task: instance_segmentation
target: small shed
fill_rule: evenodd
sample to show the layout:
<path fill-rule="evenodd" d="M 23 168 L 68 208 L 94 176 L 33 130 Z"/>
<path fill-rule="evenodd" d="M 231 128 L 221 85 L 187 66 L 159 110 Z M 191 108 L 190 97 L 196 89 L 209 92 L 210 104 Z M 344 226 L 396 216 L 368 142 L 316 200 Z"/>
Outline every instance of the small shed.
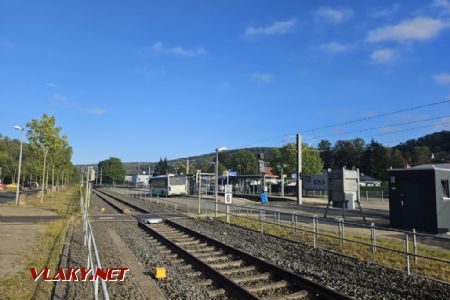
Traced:
<path fill-rule="evenodd" d="M 430 233 L 435 233 L 446 232 L 450 230 L 450 195 L 449 191 L 450 171 L 450 164 L 427 164 L 405 169 L 394 169 L 388 170 L 389 192 L 389 196 L 390 200 L 389 205 L 391 226 L 409 230 L 414 229 Z"/>

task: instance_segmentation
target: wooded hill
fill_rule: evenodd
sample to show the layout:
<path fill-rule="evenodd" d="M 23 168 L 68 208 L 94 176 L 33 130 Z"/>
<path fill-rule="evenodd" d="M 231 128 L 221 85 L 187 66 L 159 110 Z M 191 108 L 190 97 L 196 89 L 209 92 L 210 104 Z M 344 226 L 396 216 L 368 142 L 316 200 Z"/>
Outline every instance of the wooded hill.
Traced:
<path fill-rule="evenodd" d="M 349 140 L 338 140 L 333 144 L 327 140 L 321 140 L 316 150 L 311 148 L 303 153 L 304 174 L 319 173 L 324 169 L 330 168 L 332 169 L 344 167 L 351 168 L 358 168 L 364 173 L 379 179 L 386 180 L 386 170 L 391 167 L 398 168 L 428 163 L 437 163 L 450 162 L 450 131 L 440 131 L 415 139 L 411 139 L 393 147 L 387 147 L 374 140 L 367 142 L 360 138 Z M 256 154 L 264 153 L 264 160 L 272 167 L 275 174 L 280 172 L 279 166 L 283 166 L 283 170 L 287 175 L 295 171 L 296 155 L 295 145 L 291 143 L 280 147 L 258 147 L 225 151 L 219 154 L 219 173 L 229 168 L 242 174 L 257 174 L 257 163 Z M 186 173 L 186 162 L 188 158 L 190 163 L 189 174 L 199 170 L 203 172 L 214 172 L 215 153 L 206 154 L 169 160 L 161 158 L 159 162 L 132 162 L 124 163 L 128 174 L 148 172 L 150 166 L 152 174 Z M 302 145 L 307 149 L 307 145 Z"/>

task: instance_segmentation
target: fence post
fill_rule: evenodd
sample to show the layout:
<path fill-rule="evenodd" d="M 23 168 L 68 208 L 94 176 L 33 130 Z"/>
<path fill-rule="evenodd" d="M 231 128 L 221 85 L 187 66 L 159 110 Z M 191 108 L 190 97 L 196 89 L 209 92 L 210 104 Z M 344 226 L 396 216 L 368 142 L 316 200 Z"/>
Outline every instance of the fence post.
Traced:
<path fill-rule="evenodd" d="M 260 211 L 260 229 L 261 233 L 264 233 L 264 227 L 263 222 L 264 224 L 265 215 L 264 217 L 265 213 L 264 208 L 261 208 Z"/>
<path fill-rule="evenodd" d="M 381 191 L 381 199 L 383 203 L 384 201 L 384 191 Z"/>
<path fill-rule="evenodd" d="M 409 242 L 408 233 L 405 233 L 405 242 L 406 258 L 406 271 L 409 276 L 410 274 L 410 267 L 409 250 Z"/>
<path fill-rule="evenodd" d="M 314 215 L 313 220 L 313 247 L 316 248 L 316 244 L 318 224 L 318 219 L 317 215 Z"/>
<path fill-rule="evenodd" d="M 291 213 L 291 228 L 294 228 L 294 221 L 295 223 L 294 218 L 295 220 L 294 215 L 295 213 Z"/>
<path fill-rule="evenodd" d="M 413 231 L 413 246 L 414 260 L 414 264 L 418 263 L 417 262 L 417 246 L 416 233 L 415 229 L 411 230 Z"/>
<path fill-rule="evenodd" d="M 338 230 L 339 240 L 339 244 L 342 244 L 343 240 L 342 239 L 342 223 L 343 219 L 339 219 L 338 222 Z"/>
<path fill-rule="evenodd" d="M 372 248 L 371 246 L 372 254 L 375 253 L 376 249 L 376 243 L 375 228 L 375 224 L 373 223 L 371 223 L 371 242 Z"/>
<path fill-rule="evenodd" d="M 366 193 L 366 201 L 368 201 L 368 192 L 367 189 L 365 195 Z"/>

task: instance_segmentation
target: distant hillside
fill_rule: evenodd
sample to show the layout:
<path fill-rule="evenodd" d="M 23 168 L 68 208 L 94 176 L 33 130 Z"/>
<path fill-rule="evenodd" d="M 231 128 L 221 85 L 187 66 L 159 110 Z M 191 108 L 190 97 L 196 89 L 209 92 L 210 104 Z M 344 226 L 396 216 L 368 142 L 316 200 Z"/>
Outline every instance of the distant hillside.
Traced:
<path fill-rule="evenodd" d="M 433 153 L 435 157 L 435 162 L 446 162 L 450 161 L 450 131 L 440 131 L 421 137 L 417 139 L 411 139 L 404 142 L 394 147 L 398 149 L 403 153 L 412 153 L 415 147 L 426 147 L 430 149 L 431 153 Z"/>
<path fill-rule="evenodd" d="M 179 158 L 168 161 L 169 166 L 178 166 L 181 164 L 185 165 L 188 158 L 189 160 L 190 166 L 195 166 L 193 167 L 197 169 L 208 170 L 211 164 L 215 159 L 215 152 L 199 155 Z M 126 167 L 129 174 L 137 173 L 137 170 L 143 171 L 147 171 L 150 166 L 152 170 L 156 166 L 157 162 L 124 162 L 125 167 Z M 263 153 L 266 161 L 272 160 L 273 156 L 273 151 L 277 147 L 255 147 L 251 148 L 246 148 L 244 149 L 256 154 Z M 233 150 L 226 151 L 227 155 L 230 155 L 237 151 L 241 150 L 243 149 L 235 149 Z M 160 157 L 163 159 L 165 157 Z"/>
<path fill-rule="evenodd" d="M 397 167 L 401 167 L 405 162 L 416 164 L 435 162 L 450 162 L 450 131 L 442 131 L 426 135 L 417 139 L 411 139 L 391 148 L 396 149 L 400 151 L 395 159 L 399 160 Z M 184 167 L 188 158 L 190 166 L 190 172 L 195 172 L 196 168 L 208 172 L 212 172 L 214 168 L 212 163 L 215 159 L 215 152 L 205 154 L 187 157 L 183 157 L 167 161 L 169 167 L 173 170 L 176 166 L 181 171 Z M 125 162 L 124 164 L 127 170 L 128 174 L 134 174 L 138 171 L 148 171 L 149 166 L 153 172 L 158 161 L 154 162 Z M 277 147 L 254 147 L 245 149 L 255 154 L 264 153 L 265 161 L 271 161 L 274 155 L 274 150 Z M 350 151 L 344 151 L 346 156 L 351 156 L 355 160 L 354 166 L 364 168 L 364 164 L 360 161 L 363 149 L 359 149 L 360 153 L 357 155 Z M 242 149 L 236 149 L 220 153 L 220 162 L 226 164 L 228 158 L 235 152 Z M 332 160 L 337 160 L 336 154 L 331 149 Z M 353 165 L 348 163 L 340 163 L 338 167 L 342 167 L 342 165 Z M 366 173 L 373 176 L 371 170 L 366 170 Z M 325 167 L 328 168 L 327 161 L 322 157 L 325 163 Z M 79 165 L 76 167 L 83 167 L 88 165 Z M 392 166 L 392 161 L 388 163 Z M 379 178 L 384 178 L 380 174 Z M 383 173 L 385 168 L 383 167 Z"/>

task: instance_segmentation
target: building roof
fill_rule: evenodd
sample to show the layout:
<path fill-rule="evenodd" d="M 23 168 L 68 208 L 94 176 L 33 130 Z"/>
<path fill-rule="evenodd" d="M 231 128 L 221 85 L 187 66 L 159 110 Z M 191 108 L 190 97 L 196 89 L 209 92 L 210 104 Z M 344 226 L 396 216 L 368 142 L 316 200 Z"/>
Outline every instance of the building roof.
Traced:
<path fill-rule="evenodd" d="M 418 170 L 436 170 L 434 169 L 449 170 L 450 172 L 450 163 L 442 163 L 438 164 L 424 164 L 415 166 L 410 168 L 407 168 L 391 169 L 397 171 Z"/>
<path fill-rule="evenodd" d="M 365 182 L 382 182 L 382 180 L 377 179 L 368 175 L 362 174 L 360 176 L 360 181 Z"/>

